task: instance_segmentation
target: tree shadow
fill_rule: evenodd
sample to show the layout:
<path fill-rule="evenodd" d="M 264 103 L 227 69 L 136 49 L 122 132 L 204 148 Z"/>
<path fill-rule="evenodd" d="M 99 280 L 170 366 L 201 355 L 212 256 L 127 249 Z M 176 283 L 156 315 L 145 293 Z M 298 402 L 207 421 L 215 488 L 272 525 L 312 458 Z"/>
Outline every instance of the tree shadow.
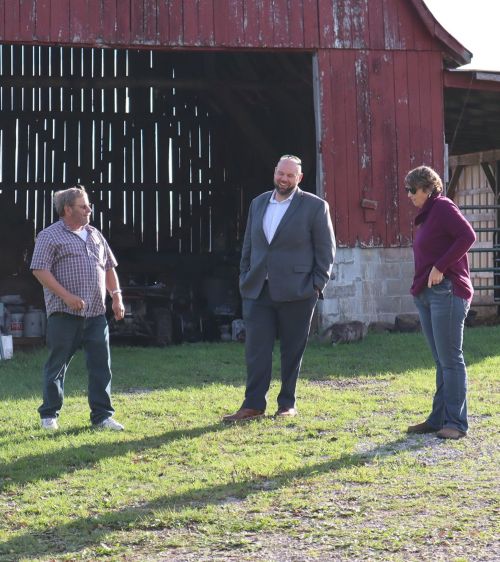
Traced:
<path fill-rule="evenodd" d="M 23 556 L 54 555 L 91 547 L 103 541 L 108 533 L 116 531 L 128 531 L 134 524 L 147 525 L 147 519 L 161 509 L 179 510 L 186 507 L 201 508 L 211 505 L 222 505 L 230 498 L 237 498 L 242 501 L 259 490 L 270 490 L 267 479 L 256 477 L 241 481 L 200 488 L 183 493 L 163 496 L 140 506 L 130 507 L 96 516 L 88 516 L 37 534 L 31 531 L 19 535 L 0 544 L 0 554 L 16 553 L 22 551 Z M 434 441 L 409 439 L 405 437 L 375 447 L 362 453 L 343 454 L 337 459 L 283 472 L 272 477 L 274 484 L 273 490 L 283 488 L 291 484 L 296 479 L 315 477 L 322 474 L 356 466 L 368 465 L 379 458 L 397 454 L 408 449 L 416 450 L 435 445 Z M 194 437 L 222 426 L 209 426 L 205 428 L 197 428 L 187 432 L 170 432 L 166 438 L 174 439 L 186 435 Z M 154 439 L 149 445 L 161 439 L 165 440 L 165 435 Z M 410 447 L 403 446 L 410 441 Z M 67 545 L 70 541 L 71 548 Z"/>
<path fill-rule="evenodd" d="M 228 428 L 220 423 L 188 429 L 169 431 L 152 437 L 120 442 L 93 444 L 89 444 L 57 450 L 53 452 L 27 456 L 9 463 L 0 466 L 0 493 L 14 484 L 23 485 L 42 479 L 51 480 L 89 467 L 103 459 L 123 456 L 130 452 L 139 453 L 146 450 L 163 446 L 180 439 L 189 438 L 196 438 L 210 432 L 221 431 Z M 54 440 L 59 436 L 77 435 L 89 431 L 89 428 L 75 429 L 53 434 Z"/>
<path fill-rule="evenodd" d="M 175 389 L 202 388 L 211 384 L 222 384 L 239 389 L 245 385 L 246 373 L 243 343 L 213 343 L 187 344 L 162 348 L 128 348 L 116 347 L 112 349 L 113 376 L 113 393 L 126 393 L 138 386 L 151 391 Z M 301 378 L 305 380 L 329 380 L 395 376 L 413 370 L 425 369 L 434 370 L 434 362 L 422 333 L 399 334 L 369 334 L 362 342 L 332 346 L 326 343 L 310 342 L 306 349 L 302 367 Z M 2 398 L 16 400 L 41 395 L 41 373 L 46 353 L 39 352 L 34 354 L 20 353 L 13 360 L 0 362 L 0 372 L 2 379 Z M 500 336 L 500 326 L 468 328 L 465 335 L 464 348 L 466 362 L 469 367 L 496 353 L 497 343 Z M 66 396 L 87 396 L 87 376 L 82 353 L 78 352 L 71 363 L 66 380 Z M 273 366 L 273 380 L 279 379 L 279 342 L 276 341 Z"/>

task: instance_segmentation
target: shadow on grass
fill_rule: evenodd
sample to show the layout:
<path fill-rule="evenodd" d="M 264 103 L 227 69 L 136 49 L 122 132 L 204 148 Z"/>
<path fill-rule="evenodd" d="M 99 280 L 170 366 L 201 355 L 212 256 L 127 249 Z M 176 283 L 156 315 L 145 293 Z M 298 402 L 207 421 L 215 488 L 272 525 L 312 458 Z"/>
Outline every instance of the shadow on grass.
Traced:
<path fill-rule="evenodd" d="M 246 375 L 243 344 L 233 343 L 205 343 L 180 345 L 163 348 L 128 348 L 114 347 L 112 351 L 113 371 L 113 392 L 118 393 L 139 387 L 149 390 L 200 388 L 210 384 L 219 384 L 236 387 L 244 387 Z M 328 380 L 393 376 L 412 370 L 428 369 L 434 371 L 434 361 L 421 333 L 411 334 L 369 334 L 362 342 L 336 346 L 311 342 L 305 352 L 301 377 L 305 380 Z M 12 400 L 41 396 L 42 367 L 45 360 L 45 353 L 19 353 L 13 360 L 0 362 L 0 372 L 2 383 L 2 398 Z M 500 326 L 467 329 L 465 336 L 464 351 L 467 365 L 471 366 L 496 353 L 497 343 L 500 336 Z M 82 354 L 80 351 L 71 363 L 66 380 L 66 396 L 87 395 L 87 375 Z M 275 346 L 273 370 L 274 379 L 279 378 L 279 341 Z"/>
<path fill-rule="evenodd" d="M 25 557 L 45 555 L 53 555 L 79 551 L 99 544 L 104 541 L 109 532 L 129 530 L 135 526 L 144 529 L 153 528 L 158 529 L 158 522 L 148 525 L 148 517 L 153 516 L 160 510 L 166 509 L 178 511 L 184 508 L 202 508 L 209 505 L 224 504 L 227 498 L 245 500 L 248 496 L 264 489 L 264 478 L 249 478 L 242 481 L 197 489 L 186 493 L 163 496 L 151 502 L 95 516 L 80 518 L 70 523 L 53 527 L 43 532 L 27 532 L 0 544 L 0 554 L 22 553 Z M 408 442 L 408 438 L 402 438 L 392 442 L 383 444 L 365 452 L 353 454 L 344 454 L 335 460 L 318 463 L 303 468 L 286 471 L 272 477 L 274 484 L 273 490 L 288 486 L 296 479 L 302 479 L 346 468 L 368 465 L 380 456 L 387 457 L 389 453 L 395 455 L 408 448 L 415 450 L 430 446 L 429 442 L 411 442 L 411 447 L 402 447 L 403 443 Z M 189 435 L 194 436 L 222 427 L 218 425 L 195 429 L 185 432 L 171 432 L 167 435 L 171 440 L 177 437 Z M 163 435 L 155 438 L 154 442 L 167 437 Z"/>
<path fill-rule="evenodd" d="M 130 452 L 139 453 L 146 450 L 160 447 L 183 438 L 196 438 L 207 433 L 224 430 L 228 427 L 218 423 L 203 427 L 196 427 L 192 429 L 174 430 L 148 438 L 121 442 L 94 444 L 89 444 L 62 449 L 49 453 L 27 456 L 13 462 L 4 464 L 0 468 L 0 493 L 14 484 L 25 485 L 33 481 L 55 479 L 67 474 L 90 467 L 103 459 L 122 456 Z M 59 436 L 77 435 L 89 431 L 88 427 L 66 431 L 62 434 L 54 434 L 55 440 Z"/>

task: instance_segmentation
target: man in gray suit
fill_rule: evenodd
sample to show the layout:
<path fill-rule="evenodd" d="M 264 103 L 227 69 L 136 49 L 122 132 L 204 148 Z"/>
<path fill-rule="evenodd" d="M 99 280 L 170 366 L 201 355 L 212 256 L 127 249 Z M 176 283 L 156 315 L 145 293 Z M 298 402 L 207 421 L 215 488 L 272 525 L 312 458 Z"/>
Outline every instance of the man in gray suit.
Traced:
<path fill-rule="evenodd" d="M 241 408 L 235 414 L 224 416 L 223 422 L 235 422 L 263 417 L 266 407 L 266 395 L 270 386 L 272 370 L 272 353 L 276 336 L 279 332 L 281 357 L 281 385 L 276 416 L 296 416 L 295 391 L 303 354 L 307 343 L 313 311 L 330 277 L 335 253 L 335 239 L 328 204 L 319 197 L 301 190 L 298 186 L 303 176 L 300 158 L 290 155 L 280 157 L 274 173 L 275 190 L 265 192 L 254 199 L 251 204 L 245 233 L 240 266 L 240 290 L 243 301 L 243 316 L 246 328 L 246 348 L 247 378 L 245 398 Z"/>

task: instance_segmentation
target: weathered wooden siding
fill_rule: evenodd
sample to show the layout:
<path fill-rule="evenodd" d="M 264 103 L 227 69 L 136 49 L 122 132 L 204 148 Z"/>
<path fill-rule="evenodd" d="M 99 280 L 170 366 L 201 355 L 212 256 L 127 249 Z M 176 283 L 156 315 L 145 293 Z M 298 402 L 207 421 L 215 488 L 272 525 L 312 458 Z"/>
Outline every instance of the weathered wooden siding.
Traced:
<path fill-rule="evenodd" d="M 346 246 L 407 245 L 411 238 L 411 209 L 402 190 L 402 181 L 408 169 L 424 162 L 443 172 L 443 60 L 442 47 L 421 20 L 416 0 L 35 0 L 0 0 L 0 43 L 49 44 L 162 49 L 293 49 L 310 51 L 318 56 L 321 104 L 321 147 L 324 169 L 324 193 L 331 206 L 339 243 Z"/>
<path fill-rule="evenodd" d="M 414 213 L 403 191 L 403 181 L 408 169 L 424 163 L 434 166 L 441 174 L 444 166 L 442 61 L 439 53 L 394 51 L 356 51 L 335 49 L 320 51 L 319 59 L 320 75 L 323 81 L 322 98 L 323 137 L 321 144 L 324 158 L 326 199 L 331 203 L 340 245 L 383 245 L 396 246 L 408 244 L 411 238 L 411 219 Z"/>
<path fill-rule="evenodd" d="M 10 42 L 113 46 L 161 47 L 166 46 L 216 48 L 226 47 L 315 49 L 320 48 L 363 49 L 395 49 L 424 50 L 435 49 L 435 45 L 422 24 L 416 25 L 417 14 L 411 2 L 392 0 L 0 0 L 0 41 Z"/>

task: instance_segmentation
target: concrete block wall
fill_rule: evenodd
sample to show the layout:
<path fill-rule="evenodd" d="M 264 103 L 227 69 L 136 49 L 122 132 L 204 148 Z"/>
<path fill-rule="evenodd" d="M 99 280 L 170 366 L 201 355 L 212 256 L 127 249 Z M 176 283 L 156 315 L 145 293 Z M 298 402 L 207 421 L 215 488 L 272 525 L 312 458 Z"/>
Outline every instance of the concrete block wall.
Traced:
<path fill-rule="evenodd" d="M 326 299 L 318 304 L 319 330 L 329 327 L 332 323 L 358 320 L 367 324 L 376 321 L 394 322 L 396 315 L 403 313 L 415 313 L 416 309 L 409 291 L 413 278 L 414 269 L 412 248 L 338 248 L 336 256 L 336 260 L 333 271 L 335 278 L 330 281 L 324 295 Z"/>

